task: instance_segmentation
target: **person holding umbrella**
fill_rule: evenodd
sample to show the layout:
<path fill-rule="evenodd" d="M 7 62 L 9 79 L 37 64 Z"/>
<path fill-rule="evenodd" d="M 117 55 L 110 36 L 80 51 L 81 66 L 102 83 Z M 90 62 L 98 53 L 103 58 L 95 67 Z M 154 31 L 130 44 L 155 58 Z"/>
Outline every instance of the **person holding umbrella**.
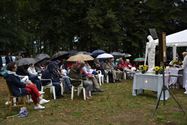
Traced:
<path fill-rule="evenodd" d="M 70 78 L 76 81 L 77 80 L 83 80 L 83 86 L 85 87 L 86 93 L 86 98 L 89 99 L 91 98 L 91 94 L 90 96 L 89 92 L 92 91 L 93 87 L 93 82 L 91 80 L 87 79 L 83 79 L 82 70 L 83 66 L 84 68 L 84 63 L 82 62 L 77 61 L 75 64 L 73 64 L 70 70 L 69 75 Z M 72 82 L 72 85 L 74 86 L 78 86 L 82 83 L 78 82 Z"/>

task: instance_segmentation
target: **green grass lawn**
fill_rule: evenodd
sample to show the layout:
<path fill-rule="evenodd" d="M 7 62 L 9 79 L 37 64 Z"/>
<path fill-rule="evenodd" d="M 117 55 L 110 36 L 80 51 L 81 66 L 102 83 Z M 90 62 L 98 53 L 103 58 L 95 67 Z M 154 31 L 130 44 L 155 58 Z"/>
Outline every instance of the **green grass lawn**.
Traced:
<path fill-rule="evenodd" d="M 175 101 L 171 98 L 167 99 L 165 106 L 161 100 L 161 102 L 155 116 L 153 118 L 153 112 L 154 112 L 157 99 L 155 93 L 151 91 L 145 91 L 144 94 L 136 96 L 132 96 L 132 80 L 124 80 L 123 82 L 115 84 L 105 84 L 101 86 L 105 91 L 102 93 L 94 93 L 92 99 L 85 101 L 80 97 L 75 96 L 74 100 L 70 100 L 70 95 L 65 94 L 65 97 L 55 100 L 51 100 L 50 103 L 46 104 L 46 110 L 37 111 L 33 109 L 33 104 L 28 105 L 29 116 L 25 118 L 18 118 L 17 116 L 8 118 L 6 118 L 7 116 L 8 108 L 4 104 L 7 98 L 7 93 L 5 83 L 0 77 L 0 125 L 62 125 L 187 125 L 187 116 L 182 113 Z M 175 96 L 182 106 L 186 113 L 187 111 L 187 95 L 183 94 L 184 89 L 172 89 Z M 9 113 L 8 115 L 14 115 L 18 113 L 19 109 L 18 108 Z"/>

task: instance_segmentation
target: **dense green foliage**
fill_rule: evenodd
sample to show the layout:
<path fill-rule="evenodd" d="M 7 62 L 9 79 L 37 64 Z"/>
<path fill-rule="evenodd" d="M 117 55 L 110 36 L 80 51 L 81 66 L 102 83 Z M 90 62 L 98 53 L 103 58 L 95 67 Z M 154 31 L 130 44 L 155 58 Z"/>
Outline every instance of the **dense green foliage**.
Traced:
<path fill-rule="evenodd" d="M 45 0 L 0 0 L 0 38 L 1 52 L 9 49 L 14 52 L 19 51 L 27 51 L 31 54 L 43 52 L 51 54 L 59 50 L 69 50 L 76 46 L 78 50 L 84 50 L 91 51 L 97 48 L 103 49 L 107 51 L 111 51 L 120 50 L 134 54 L 144 53 L 146 38 L 148 34 L 149 28 L 155 28 L 159 32 L 165 32 L 168 34 L 176 32 L 185 29 L 187 26 L 187 4 L 186 0 L 119 0 Z M 79 38 L 77 42 L 73 42 L 76 35 Z"/>

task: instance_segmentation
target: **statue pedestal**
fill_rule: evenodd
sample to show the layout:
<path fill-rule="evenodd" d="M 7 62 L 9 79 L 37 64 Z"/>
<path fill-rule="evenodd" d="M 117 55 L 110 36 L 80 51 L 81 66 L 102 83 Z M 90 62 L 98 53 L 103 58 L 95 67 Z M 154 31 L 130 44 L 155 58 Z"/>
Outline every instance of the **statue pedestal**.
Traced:
<path fill-rule="evenodd" d="M 148 69 L 147 74 L 154 74 L 156 73 L 152 70 Z"/>
<path fill-rule="evenodd" d="M 154 72 L 153 68 L 149 68 L 147 72 L 151 73 L 155 73 Z"/>

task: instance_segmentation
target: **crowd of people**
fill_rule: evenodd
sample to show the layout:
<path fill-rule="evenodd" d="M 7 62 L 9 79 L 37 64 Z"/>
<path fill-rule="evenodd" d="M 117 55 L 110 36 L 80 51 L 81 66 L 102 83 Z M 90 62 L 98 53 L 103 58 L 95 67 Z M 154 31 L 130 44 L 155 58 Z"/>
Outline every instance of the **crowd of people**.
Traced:
<path fill-rule="evenodd" d="M 35 105 L 34 109 L 44 109 L 45 107 L 41 105 L 49 102 L 49 100 L 43 99 L 41 95 L 41 87 L 49 84 L 49 81 L 43 81 L 40 79 L 49 79 L 52 81 L 52 85 L 55 87 L 56 97 L 59 98 L 63 97 L 62 88 L 64 91 L 64 93 L 70 94 L 72 86 L 77 86 L 81 84 L 72 80 L 79 79 L 83 80 L 83 86 L 86 91 L 86 99 L 92 99 L 90 92 L 102 92 L 104 91 L 99 83 L 98 76 L 99 71 L 104 77 L 105 82 L 114 83 L 119 82 L 124 78 L 124 74 L 130 73 L 134 73 L 138 69 L 133 65 L 132 65 L 130 60 L 123 57 L 116 59 L 112 58 L 100 59 L 96 58 L 92 61 L 79 61 L 72 63 L 73 62 L 68 62 L 64 59 L 55 60 L 47 60 L 40 63 L 18 66 L 16 64 L 14 60 L 12 60 L 10 54 L 6 57 L 7 62 L 6 65 L 6 73 L 3 75 L 6 80 L 7 84 L 9 85 L 12 90 L 14 96 L 21 96 L 25 95 L 30 94 L 33 101 Z M 182 66 L 184 70 L 183 77 L 183 83 L 185 86 L 186 91 L 183 93 L 187 94 L 186 72 L 187 64 L 187 52 L 183 53 L 184 58 Z M 1 60 L 1 69 L 3 66 Z M 63 84 L 63 89 L 61 85 L 61 84 Z"/>
<path fill-rule="evenodd" d="M 86 91 L 86 99 L 92 99 L 90 92 L 102 92 L 104 91 L 99 83 L 98 78 L 98 72 L 101 72 L 104 76 L 105 82 L 109 77 L 108 82 L 112 83 L 119 82 L 123 79 L 125 71 L 131 71 L 132 67 L 129 60 L 124 60 L 122 57 L 114 61 L 114 58 L 110 58 L 102 60 L 95 58 L 94 61 L 87 61 L 83 62 L 78 61 L 73 63 L 70 63 L 63 59 L 61 60 L 54 60 L 56 61 L 47 60 L 41 63 L 25 65 L 17 66 L 16 61 L 12 59 L 10 53 L 7 57 L 6 71 L 3 75 L 6 80 L 7 84 L 10 88 L 13 93 L 13 96 L 17 97 L 30 94 L 31 98 L 34 103 L 34 109 L 42 109 L 46 108 L 42 104 L 48 103 L 50 101 L 42 98 L 42 94 L 41 87 L 49 84 L 49 82 L 40 80 L 43 79 L 50 79 L 52 82 L 52 84 L 55 88 L 55 93 L 57 98 L 64 97 L 61 92 L 63 88 L 64 93 L 70 94 L 72 86 L 76 86 L 80 84 L 72 80 L 79 79 L 83 80 L 83 86 Z M 1 60 L 1 69 L 3 66 Z M 61 83 L 64 85 L 62 89 Z"/>

